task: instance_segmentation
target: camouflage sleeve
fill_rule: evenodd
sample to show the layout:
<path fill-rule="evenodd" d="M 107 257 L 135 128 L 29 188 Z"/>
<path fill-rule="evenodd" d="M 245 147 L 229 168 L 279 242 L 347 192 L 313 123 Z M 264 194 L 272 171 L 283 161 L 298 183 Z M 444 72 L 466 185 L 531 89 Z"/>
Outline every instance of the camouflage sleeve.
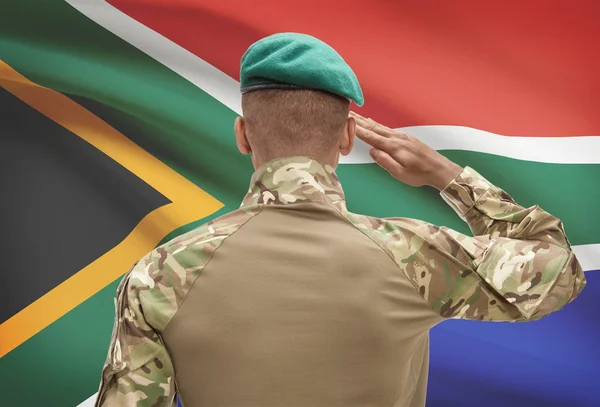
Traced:
<path fill-rule="evenodd" d="M 471 237 L 449 229 L 410 219 L 389 219 L 383 243 L 405 274 L 432 308 L 443 318 L 457 318 L 499 321 L 517 321 L 538 319 L 560 309 L 573 300 L 581 291 L 586 283 L 583 271 L 572 251 L 559 220 L 537 206 L 526 208 L 521 207 L 506 193 L 486 180 L 468 166 L 440 193 L 444 198 L 469 225 L 475 236 Z"/>
<path fill-rule="evenodd" d="M 492 184 L 470 167 L 466 167 L 454 180 L 450 182 L 440 194 L 442 197 L 469 226 L 474 235 L 489 235 L 493 238 L 498 237 L 544 242 L 570 250 L 570 245 L 563 229 L 562 221 L 546 212 L 537 205 L 529 208 L 525 208 L 519 205 L 503 190 Z"/>
<path fill-rule="evenodd" d="M 116 313 L 111 341 L 107 358 L 102 374 L 96 407 L 175 407 L 175 388 L 172 363 L 159 334 L 146 320 L 142 309 L 143 291 L 148 289 L 147 282 L 135 277 L 137 268 L 144 267 L 144 262 L 139 262 L 124 278 L 117 289 Z"/>

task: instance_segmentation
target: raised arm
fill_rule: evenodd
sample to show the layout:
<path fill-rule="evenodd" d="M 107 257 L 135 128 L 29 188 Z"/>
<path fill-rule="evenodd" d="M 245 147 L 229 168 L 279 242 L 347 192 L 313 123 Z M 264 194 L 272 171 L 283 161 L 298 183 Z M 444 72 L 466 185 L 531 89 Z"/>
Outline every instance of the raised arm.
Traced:
<path fill-rule="evenodd" d="M 461 318 L 482 320 L 513 321 L 536 319 L 560 309 L 575 298 L 585 285 L 585 275 L 571 248 L 560 221 L 537 206 L 522 208 L 505 192 L 492 184 L 470 167 L 463 169 L 410 135 L 401 134 L 355 114 L 357 122 L 357 136 L 375 147 L 374 160 L 399 180 L 413 186 L 430 185 L 441 190 L 441 195 L 469 225 L 475 237 L 467 236 L 453 230 L 410 219 L 389 219 L 384 233 L 403 237 L 404 244 L 385 244 L 387 237 L 382 237 L 385 247 L 396 260 L 399 266 L 430 306 L 444 318 Z"/>

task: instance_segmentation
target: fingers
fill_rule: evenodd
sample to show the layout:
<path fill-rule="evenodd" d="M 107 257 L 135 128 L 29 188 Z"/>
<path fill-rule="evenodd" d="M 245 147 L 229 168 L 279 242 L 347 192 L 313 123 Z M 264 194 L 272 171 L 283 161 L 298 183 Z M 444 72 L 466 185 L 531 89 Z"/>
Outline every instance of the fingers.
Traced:
<path fill-rule="evenodd" d="M 367 129 L 361 126 L 356 126 L 356 136 L 363 141 L 379 150 L 382 150 L 387 152 L 391 152 L 397 147 L 396 140 L 391 139 L 381 135 L 376 132 Z"/>
<path fill-rule="evenodd" d="M 393 131 L 385 126 L 382 125 L 374 121 L 375 120 L 365 118 L 351 111 L 350 114 L 355 120 L 358 126 L 370 131 L 376 132 L 378 134 L 385 137 L 389 137 Z"/>
<path fill-rule="evenodd" d="M 365 118 L 357 113 L 351 111 L 350 116 L 354 118 L 356 122 L 358 127 L 361 127 L 367 130 L 372 131 L 382 136 L 387 137 L 393 137 L 397 138 L 404 139 L 408 138 L 408 135 L 398 132 L 375 121 L 369 118 Z"/>
<path fill-rule="evenodd" d="M 403 166 L 390 155 L 384 151 L 374 148 L 370 150 L 370 154 L 374 161 L 380 166 L 387 171 L 393 176 L 397 178 L 400 178 L 405 170 Z"/>

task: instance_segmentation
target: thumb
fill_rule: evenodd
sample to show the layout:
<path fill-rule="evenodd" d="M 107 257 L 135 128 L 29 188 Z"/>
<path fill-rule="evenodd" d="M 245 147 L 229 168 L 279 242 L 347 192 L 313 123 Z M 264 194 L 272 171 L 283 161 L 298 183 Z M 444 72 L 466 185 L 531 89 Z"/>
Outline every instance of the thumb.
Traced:
<path fill-rule="evenodd" d="M 384 151 L 372 148 L 369 152 L 374 161 L 380 166 L 391 174 L 392 176 L 397 177 L 401 175 L 404 170 L 404 167 L 390 155 Z"/>

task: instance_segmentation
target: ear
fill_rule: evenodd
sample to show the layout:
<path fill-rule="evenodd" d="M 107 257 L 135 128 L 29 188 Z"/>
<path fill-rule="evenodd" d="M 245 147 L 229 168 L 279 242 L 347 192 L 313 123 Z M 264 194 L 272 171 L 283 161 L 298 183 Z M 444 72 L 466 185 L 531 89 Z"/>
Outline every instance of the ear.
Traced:
<path fill-rule="evenodd" d="M 239 150 L 244 156 L 252 152 L 250 145 L 247 138 L 245 120 L 241 117 L 237 117 L 234 122 L 234 130 L 236 139 L 236 143 Z"/>
<path fill-rule="evenodd" d="M 349 155 L 352 150 L 354 145 L 354 141 L 356 130 L 356 123 L 354 117 L 348 117 L 343 133 L 340 139 L 340 143 L 339 148 L 340 153 L 345 156 Z"/>

